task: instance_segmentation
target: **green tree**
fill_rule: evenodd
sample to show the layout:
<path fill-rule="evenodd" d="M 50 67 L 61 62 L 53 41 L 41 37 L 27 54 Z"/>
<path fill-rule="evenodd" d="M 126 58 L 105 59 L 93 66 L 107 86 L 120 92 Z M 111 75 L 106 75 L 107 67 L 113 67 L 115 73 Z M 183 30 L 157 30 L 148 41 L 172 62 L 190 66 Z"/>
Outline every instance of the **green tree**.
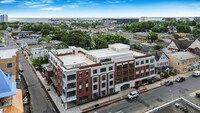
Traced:
<path fill-rule="evenodd" d="M 68 46 L 66 42 L 61 42 L 56 49 L 63 49 L 68 48 Z"/>
<path fill-rule="evenodd" d="M 41 34 L 45 35 L 49 35 L 50 31 L 49 29 L 43 29 L 45 28 L 41 29 L 40 33 L 41 31 Z"/>
<path fill-rule="evenodd" d="M 158 34 L 154 32 L 150 32 L 147 36 L 146 38 L 149 40 L 151 40 L 151 42 L 153 42 L 157 40 L 158 38 Z"/>
<path fill-rule="evenodd" d="M 192 32 L 193 36 L 196 38 L 200 38 L 200 29 L 195 28 Z"/>
<path fill-rule="evenodd" d="M 32 60 L 32 65 L 35 67 L 40 67 L 41 65 L 41 63 L 40 58 L 36 58 Z"/>
<path fill-rule="evenodd" d="M 184 37 L 182 37 L 177 34 L 173 34 L 174 38 L 178 40 L 178 39 L 182 38 Z"/>
<path fill-rule="evenodd" d="M 107 48 L 108 44 L 108 43 L 105 39 L 101 38 L 94 38 L 95 44 L 95 48 L 98 49 Z"/>

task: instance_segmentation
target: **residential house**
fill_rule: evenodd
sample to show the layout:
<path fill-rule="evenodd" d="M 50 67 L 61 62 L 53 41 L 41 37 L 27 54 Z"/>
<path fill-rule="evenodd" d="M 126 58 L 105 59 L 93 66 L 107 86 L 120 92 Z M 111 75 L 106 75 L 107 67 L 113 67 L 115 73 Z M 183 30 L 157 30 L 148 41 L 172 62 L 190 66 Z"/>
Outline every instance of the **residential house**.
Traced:
<path fill-rule="evenodd" d="M 154 62 L 155 64 L 154 56 L 146 54 L 142 52 L 135 50 L 130 50 L 130 47 L 131 46 L 119 43 L 114 44 L 110 44 L 109 48 L 93 50 L 88 51 L 82 48 L 78 48 L 72 46 L 66 49 L 53 50 L 49 52 L 49 64 L 46 68 L 46 78 L 49 84 L 52 83 L 66 108 L 69 103 L 81 104 L 82 103 L 117 92 L 141 85 L 155 80 L 155 73 Z"/>
<path fill-rule="evenodd" d="M 32 48 L 31 51 L 31 58 L 33 59 L 41 57 L 45 57 L 43 56 L 48 55 L 48 49 L 43 47 L 39 47 L 41 48 Z"/>
<path fill-rule="evenodd" d="M 189 71 L 193 71 L 194 70 L 199 69 L 199 56 L 196 55 L 189 52 L 175 52 L 177 53 L 170 54 L 168 55 L 169 59 L 169 65 L 175 69 L 178 73 L 184 73 Z"/>
<path fill-rule="evenodd" d="M 158 73 L 166 71 L 169 71 L 170 67 L 169 66 L 169 57 L 162 51 L 157 51 L 155 52 L 151 52 L 153 53 L 151 54 L 155 56 L 155 61 L 156 59 L 155 64 L 155 72 Z"/>
<path fill-rule="evenodd" d="M 4 70 L 11 73 L 14 77 L 15 76 L 16 79 L 19 79 L 19 49 L 16 47 L 1 47 L 0 50 L 0 69 Z"/>
<path fill-rule="evenodd" d="M 3 113 L 23 113 L 24 111 L 23 107 L 22 90 L 16 88 L 16 84 L 15 80 L 11 79 L 12 77 L 13 76 L 9 73 L 5 71 L 0 69 L 0 112 Z"/>

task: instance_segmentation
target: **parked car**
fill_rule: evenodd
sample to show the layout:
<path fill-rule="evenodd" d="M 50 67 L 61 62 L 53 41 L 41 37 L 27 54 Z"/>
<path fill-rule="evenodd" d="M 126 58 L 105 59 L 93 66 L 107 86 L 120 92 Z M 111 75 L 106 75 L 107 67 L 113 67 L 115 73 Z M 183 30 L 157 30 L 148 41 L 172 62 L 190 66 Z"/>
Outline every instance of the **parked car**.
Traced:
<path fill-rule="evenodd" d="M 194 73 L 193 71 L 193 76 L 196 77 L 200 76 L 200 71 L 195 71 Z"/>
<path fill-rule="evenodd" d="M 186 79 L 183 77 L 179 77 L 174 81 L 178 82 L 182 82 Z"/>
<path fill-rule="evenodd" d="M 172 81 L 168 81 L 164 83 L 166 84 L 164 85 L 168 86 L 173 85 L 173 82 Z"/>
<path fill-rule="evenodd" d="M 128 93 L 128 98 L 130 99 L 135 98 L 140 94 L 136 91 L 131 92 L 129 95 Z"/>
<path fill-rule="evenodd" d="M 197 94 L 196 92 L 196 97 L 200 98 L 200 92 L 198 92 Z"/>

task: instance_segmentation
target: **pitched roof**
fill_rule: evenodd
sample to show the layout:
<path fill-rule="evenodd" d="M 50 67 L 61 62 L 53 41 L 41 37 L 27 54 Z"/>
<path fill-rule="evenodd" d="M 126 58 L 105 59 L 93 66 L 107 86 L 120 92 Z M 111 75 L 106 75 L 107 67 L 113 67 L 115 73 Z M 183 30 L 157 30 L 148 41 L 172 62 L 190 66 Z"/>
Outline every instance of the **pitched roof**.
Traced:
<path fill-rule="evenodd" d="M 168 59 L 170 58 L 162 51 L 155 51 L 157 52 L 152 52 L 152 55 L 154 55 L 157 62 L 159 60 L 163 53 L 164 54 L 165 54 Z"/>
<path fill-rule="evenodd" d="M 16 95 L 16 82 L 11 81 L 11 75 L 8 73 L 0 69 L 0 98 L 6 97 L 14 95 Z M 7 73 L 8 75 L 9 76 L 6 75 Z"/>
<path fill-rule="evenodd" d="M 194 41 L 183 40 L 179 40 L 173 39 L 172 42 L 174 42 L 178 49 L 187 49 Z"/>

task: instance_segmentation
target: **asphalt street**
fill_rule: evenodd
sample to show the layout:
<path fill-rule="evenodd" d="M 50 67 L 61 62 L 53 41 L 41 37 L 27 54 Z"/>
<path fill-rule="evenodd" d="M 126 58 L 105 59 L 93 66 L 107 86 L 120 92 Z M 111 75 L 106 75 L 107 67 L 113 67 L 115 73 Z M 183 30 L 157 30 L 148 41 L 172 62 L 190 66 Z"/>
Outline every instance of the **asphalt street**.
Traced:
<path fill-rule="evenodd" d="M 23 70 L 24 70 L 23 73 L 22 73 L 28 86 L 29 91 L 31 99 L 31 111 L 34 113 L 55 113 L 55 111 L 45 92 L 36 76 L 32 69 L 30 65 L 21 53 L 19 55 L 19 61 Z M 9 37 L 9 33 L 6 31 L 4 31 L 6 44 L 9 46 L 16 46 L 14 41 Z"/>
<path fill-rule="evenodd" d="M 98 113 L 117 113 L 120 111 L 124 113 L 141 113 L 147 110 L 148 109 L 152 109 L 152 108 L 162 104 L 165 102 L 173 100 L 179 97 L 183 97 L 191 101 L 200 106 L 200 99 L 195 97 L 190 97 L 189 94 L 197 90 L 200 90 L 200 77 L 197 78 L 193 77 L 187 77 L 185 82 L 179 83 L 174 83 L 174 85 L 170 86 L 163 86 L 141 94 L 140 93 L 139 97 L 131 100 L 129 99 L 125 99 L 120 101 L 116 103 L 111 104 L 107 106 L 100 108 L 90 112 L 91 113 L 97 112 Z"/>

